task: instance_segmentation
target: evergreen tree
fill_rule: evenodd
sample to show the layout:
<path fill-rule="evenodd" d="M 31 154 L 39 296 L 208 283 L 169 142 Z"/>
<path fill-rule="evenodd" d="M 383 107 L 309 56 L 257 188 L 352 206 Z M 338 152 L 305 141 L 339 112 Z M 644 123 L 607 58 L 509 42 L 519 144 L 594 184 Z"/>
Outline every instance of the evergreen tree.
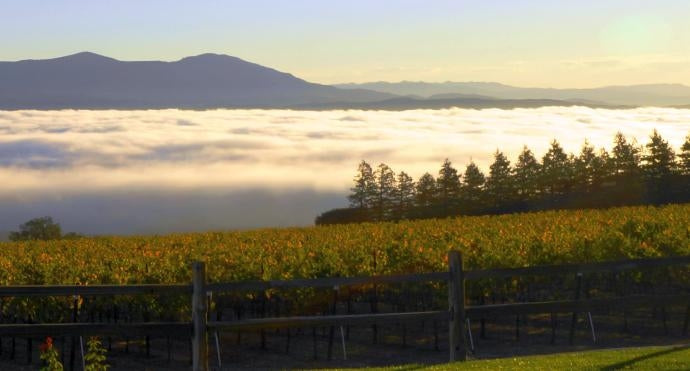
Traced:
<path fill-rule="evenodd" d="M 650 138 L 651 141 L 646 145 L 646 153 L 643 157 L 645 174 L 650 179 L 659 180 L 668 178 L 672 174 L 675 169 L 675 154 L 673 150 L 669 145 L 659 134 L 655 128 Z"/>
<path fill-rule="evenodd" d="M 437 200 L 441 210 L 442 216 L 447 216 L 452 214 L 457 207 L 460 196 L 460 178 L 456 169 L 452 167 L 451 162 L 446 158 L 439 171 L 439 175 L 437 179 Z"/>
<path fill-rule="evenodd" d="M 613 170 L 615 176 L 619 177 L 624 176 L 637 176 L 640 172 L 640 156 L 641 150 L 634 142 L 629 144 L 621 132 L 618 132 L 615 137 L 614 142 L 614 146 L 612 151 L 611 162 Z"/>
<path fill-rule="evenodd" d="M 646 150 L 643 156 L 643 168 L 647 184 L 649 200 L 654 203 L 664 203 L 673 199 L 672 191 L 673 189 L 672 181 L 673 175 L 676 169 L 675 154 L 673 150 L 669 145 L 659 134 L 655 129 L 650 138 L 650 142 L 645 145 Z"/>
<path fill-rule="evenodd" d="M 396 194 L 396 179 L 395 174 L 392 169 L 385 164 L 381 163 L 375 172 L 376 195 L 374 201 L 374 214 L 377 221 L 389 220 L 393 211 Z"/>
<path fill-rule="evenodd" d="M 541 167 L 538 161 L 533 154 L 525 145 L 519 156 L 514 171 L 515 186 L 518 199 L 524 203 L 535 199 L 540 192 L 539 180 L 541 169 Z"/>
<path fill-rule="evenodd" d="M 416 205 L 421 208 L 430 208 L 436 204 L 436 182 L 433 176 L 427 172 L 421 176 L 416 185 Z"/>
<path fill-rule="evenodd" d="M 478 213 L 477 212 L 483 209 L 483 193 L 485 182 L 485 176 L 474 162 L 471 162 L 467 167 L 463 176 L 462 189 L 463 208 L 470 214 Z"/>
<path fill-rule="evenodd" d="M 547 153 L 543 156 L 541 170 L 541 180 L 542 190 L 547 194 L 553 196 L 561 196 L 568 192 L 571 185 L 572 166 L 571 164 L 572 158 L 568 156 L 560 145 L 557 140 L 553 140 Z"/>
<path fill-rule="evenodd" d="M 685 139 L 685 141 L 682 146 L 679 155 L 679 165 L 680 171 L 683 175 L 690 176 L 690 133 Z"/>
<path fill-rule="evenodd" d="M 395 195 L 395 219 L 406 219 L 410 217 L 412 209 L 413 209 L 415 200 L 415 184 L 412 178 L 404 171 L 399 173 L 397 180 L 397 185 Z"/>
<path fill-rule="evenodd" d="M 497 150 L 494 155 L 494 161 L 490 166 L 489 176 L 486 181 L 486 185 L 487 199 L 489 203 L 489 207 L 496 208 L 502 208 L 511 203 L 514 199 L 515 186 L 513 181 L 512 170 L 510 166 L 510 162 L 504 154 Z"/>
<path fill-rule="evenodd" d="M 595 168 L 597 165 L 597 156 L 595 153 L 594 147 L 590 145 L 588 141 L 586 140 L 582 148 L 580 155 L 574 160 L 574 183 L 576 192 L 583 193 L 590 193 L 593 189 L 595 174 Z"/>
<path fill-rule="evenodd" d="M 595 190 L 600 190 L 608 178 L 612 177 L 612 161 L 607 151 L 603 148 L 601 148 L 598 155 L 594 159 L 592 165 L 593 170 L 592 177 L 592 188 Z"/>
<path fill-rule="evenodd" d="M 351 193 L 348 197 L 350 204 L 350 208 L 367 209 L 372 207 L 374 198 L 376 195 L 376 185 L 372 168 L 366 161 L 361 161 L 358 167 L 357 174 L 354 179 L 354 187 L 351 188 Z"/>

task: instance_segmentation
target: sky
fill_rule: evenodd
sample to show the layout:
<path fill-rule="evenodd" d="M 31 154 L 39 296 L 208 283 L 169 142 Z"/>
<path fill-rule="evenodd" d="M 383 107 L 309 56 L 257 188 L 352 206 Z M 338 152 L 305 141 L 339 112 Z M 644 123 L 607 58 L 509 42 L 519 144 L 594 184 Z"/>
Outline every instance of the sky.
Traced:
<path fill-rule="evenodd" d="M 652 83 L 680 83 L 690 85 L 690 2 L 686 0 L 580 0 L 576 1 L 518 0 L 465 1 L 461 0 L 352 0 L 344 1 L 298 0 L 284 1 L 140 0 L 97 1 L 89 0 L 0 0 L 0 60 L 44 59 L 85 51 L 91 51 L 123 60 L 177 60 L 186 56 L 210 52 L 231 55 L 293 74 L 310 81 L 329 84 L 336 83 L 378 81 L 492 81 L 521 86 L 575 88 Z"/>

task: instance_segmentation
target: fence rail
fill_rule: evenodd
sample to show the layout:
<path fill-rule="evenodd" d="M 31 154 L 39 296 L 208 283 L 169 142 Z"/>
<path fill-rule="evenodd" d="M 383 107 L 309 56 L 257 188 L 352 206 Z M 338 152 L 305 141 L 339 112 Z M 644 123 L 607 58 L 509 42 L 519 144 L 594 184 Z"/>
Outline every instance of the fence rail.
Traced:
<path fill-rule="evenodd" d="M 406 322 L 428 320 L 449 321 L 449 357 L 450 361 L 467 359 L 467 346 L 465 342 L 466 319 L 500 315 L 515 315 L 544 313 L 587 312 L 612 308 L 623 309 L 645 305 L 690 305 L 690 294 L 668 295 L 641 295 L 605 298 L 577 299 L 553 301 L 500 304 L 473 306 L 466 306 L 465 282 L 471 280 L 532 276 L 546 276 L 576 274 L 610 272 L 690 265 L 690 256 L 627 260 L 582 264 L 573 264 L 465 271 L 460 253 L 452 250 L 448 255 L 449 271 L 415 274 L 360 277 L 343 277 L 263 281 L 245 281 L 221 283 L 206 283 L 204 264 L 199 262 L 193 264 L 191 284 L 89 285 L 0 286 L 0 297 L 90 296 L 154 294 L 191 294 L 192 318 L 191 322 L 100 323 L 14 324 L 0 324 L 0 336 L 83 335 L 91 334 L 112 335 L 156 335 L 192 337 L 193 370 L 208 370 L 208 331 L 229 330 L 256 330 L 273 328 L 332 326 Z M 448 283 L 449 296 L 449 310 L 443 311 L 363 314 L 261 318 L 232 321 L 208 321 L 207 294 L 213 292 L 260 291 L 272 289 L 327 288 L 336 289 L 345 286 L 375 284 L 389 284 L 432 281 Z"/>

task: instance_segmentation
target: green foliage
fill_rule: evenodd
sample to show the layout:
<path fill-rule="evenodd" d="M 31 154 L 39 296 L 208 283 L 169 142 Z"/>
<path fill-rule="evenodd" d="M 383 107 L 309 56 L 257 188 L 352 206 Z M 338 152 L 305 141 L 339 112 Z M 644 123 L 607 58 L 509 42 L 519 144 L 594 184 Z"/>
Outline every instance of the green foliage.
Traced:
<path fill-rule="evenodd" d="M 482 207 L 480 203 L 483 199 L 483 192 L 486 179 L 484 175 L 479 168 L 473 161 L 467 166 L 463 176 L 461 196 L 463 203 L 463 207 L 467 210 L 469 214 L 473 214 L 478 209 Z"/>
<path fill-rule="evenodd" d="M 449 216 L 452 210 L 457 207 L 460 196 L 460 177 L 457 171 L 448 159 L 445 159 L 439 172 L 438 178 L 436 179 L 437 185 L 437 201 L 441 209 L 442 216 Z"/>
<path fill-rule="evenodd" d="M 681 151 L 679 155 L 680 168 L 683 175 L 690 176 L 690 134 L 685 139 L 685 141 L 681 147 Z"/>
<path fill-rule="evenodd" d="M 85 371 L 106 371 L 110 366 L 106 364 L 106 356 L 107 350 L 103 346 L 99 338 L 97 337 L 90 337 L 87 343 L 87 351 L 84 356 L 85 364 Z"/>
<path fill-rule="evenodd" d="M 624 175 L 633 176 L 638 174 L 640 170 L 641 148 L 634 143 L 628 143 L 626 139 L 620 131 L 615 136 L 611 159 L 614 174 L 619 175 Z"/>
<path fill-rule="evenodd" d="M 571 182 L 572 170 L 571 160 L 557 141 L 553 139 L 547 152 L 542 158 L 541 175 L 541 185 L 544 192 L 550 195 L 556 196 L 561 195 L 567 192 Z"/>
<path fill-rule="evenodd" d="M 40 344 L 40 358 L 43 364 L 40 369 L 42 371 L 63 371 L 63 366 L 59 359 L 59 356 L 57 350 L 53 344 L 53 340 L 51 337 L 47 337 L 44 343 Z"/>
<path fill-rule="evenodd" d="M 395 174 L 391 168 L 382 163 L 377 168 L 374 175 L 375 181 L 375 193 L 372 207 L 374 212 L 375 220 L 382 221 L 390 219 L 392 214 L 396 197 L 396 179 Z"/>
<path fill-rule="evenodd" d="M 525 202 L 532 200 L 540 193 L 540 189 L 538 179 L 541 169 L 541 167 L 538 161 L 530 150 L 525 146 L 519 156 L 514 171 L 514 175 L 516 187 L 517 195 L 520 201 Z"/>
<path fill-rule="evenodd" d="M 362 161 L 359 165 L 357 174 L 354 179 L 355 186 L 351 189 L 351 193 L 348 198 L 350 202 L 350 206 L 354 208 L 358 208 L 362 209 L 371 207 L 372 201 L 376 193 L 376 188 L 374 176 L 372 168 L 366 161 Z"/>
<path fill-rule="evenodd" d="M 47 216 L 46 217 L 36 218 L 28 221 L 20 226 L 18 231 L 10 233 L 9 238 L 12 241 L 43 240 L 47 240 L 60 239 L 62 236 L 60 224 L 54 222 L 51 217 Z"/>
<path fill-rule="evenodd" d="M 486 189 L 489 206 L 494 208 L 498 208 L 514 201 L 515 184 L 514 184 L 512 176 L 512 170 L 510 166 L 510 162 L 504 154 L 497 150 L 494 156 L 494 161 L 490 167 L 489 175 L 486 181 Z"/>
<path fill-rule="evenodd" d="M 581 352 L 569 352 L 546 355 L 501 358 L 486 360 L 474 360 L 449 364 L 429 366 L 408 365 L 383 368 L 372 368 L 367 370 L 395 371 L 400 370 L 423 370 L 430 371 L 453 370 L 461 371 L 466 370 L 486 371 L 501 370 L 520 370 L 527 371 L 536 370 L 637 370 L 687 370 L 690 363 L 690 346 L 665 346 L 659 347 L 623 348 L 611 350 L 596 350 Z"/>
<path fill-rule="evenodd" d="M 647 153 L 643 156 L 645 172 L 649 178 L 656 179 L 662 179 L 671 175 L 675 168 L 675 153 L 668 143 L 660 136 L 656 130 L 654 130 L 650 138 L 650 142 L 646 145 Z"/>
<path fill-rule="evenodd" d="M 426 208 L 434 206 L 437 200 L 437 193 L 436 182 L 433 176 L 427 172 L 421 176 L 416 186 L 416 202 L 419 207 L 426 207 Z"/>
<path fill-rule="evenodd" d="M 399 173 L 397 180 L 397 187 L 395 190 L 395 205 L 394 216 L 398 219 L 406 219 L 410 217 L 413 209 L 414 209 L 415 195 L 415 184 L 412 178 L 404 171 Z"/>

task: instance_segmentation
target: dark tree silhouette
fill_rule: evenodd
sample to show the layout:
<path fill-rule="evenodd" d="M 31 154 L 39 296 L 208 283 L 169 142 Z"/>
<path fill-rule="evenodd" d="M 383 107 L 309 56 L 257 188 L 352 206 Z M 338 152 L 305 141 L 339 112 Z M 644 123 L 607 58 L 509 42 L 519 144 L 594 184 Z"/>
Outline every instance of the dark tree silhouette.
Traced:
<path fill-rule="evenodd" d="M 429 208 L 435 206 L 437 198 L 436 186 L 436 182 L 434 178 L 431 174 L 427 172 L 421 176 L 416 185 L 416 206 L 423 208 Z"/>
<path fill-rule="evenodd" d="M 675 154 L 673 150 L 669 145 L 659 134 L 655 129 L 650 138 L 650 142 L 645 145 L 646 152 L 643 156 L 643 169 L 647 181 L 648 197 L 655 203 L 661 203 L 668 202 L 672 194 L 671 180 L 676 169 Z"/>
<path fill-rule="evenodd" d="M 685 141 L 682 146 L 679 155 L 679 168 L 682 175 L 690 176 L 690 134 L 685 139 Z"/>
<path fill-rule="evenodd" d="M 620 131 L 615 136 L 611 159 L 612 163 L 612 167 L 615 175 L 634 176 L 638 176 L 640 172 L 640 158 L 641 148 L 636 145 L 636 143 L 628 143 L 626 139 Z"/>
<path fill-rule="evenodd" d="M 412 178 L 406 173 L 403 171 L 398 174 L 397 181 L 397 186 L 395 190 L 395 204 L 394 219 L 407 219 L 411 217 L 415 202 L 415 184 Z"/>
<path fill-rule="evenodd" d="M 574 186 L 576 192 L 585 193 L 591 193 L 593 189 L 595 174 L 595 169 L 597 161 L 597 156 L 593 147 L 586 140 L 582 147 L 580 155 L 574 160 Z"/>
<path fill-rule="evenodd" d="M 655 129 L 650 138 L 651 140 L 646 146 L 646 152 L 643 157 L 644 165 L 644 170 L 647 177 L 653 179 L 661 179 L 666 178 L 672 174 L 675 169 L 675 153 L 668 143 L 660 136 Z"/>
<path fill-rule="evenodd" d="M 461 207 L 465 209 L 468 214 L 477 214 L 483 208 L 485 177 L 477 165 L 472 161 L 467 166 L 463 176 L 461 192 L 461 198 L 462 202 Z"/>
<path fill-rule="evenodd" d="M 336 209 L 321 214 L 315 221 L 320 224 L 444 217 L 455 215 L 497 214 L 510 212 L 564 208 L 590 208 L 645 204 L 660 204 L 672 202 L 690 202 L 690 134 L 686 138 L 677 155 L 655 129 L 644 149 L 633 142 L 629 142 L 620 132 L 616 134 L 611 155 L 603 148 L 597 152 L 586 140 L 578 156 L 567 154 L 556 140 L 552 141 L 541 165 L 528 148 L 524 147 L 512 169 L 506 155 L 497 150 L 486 178 L 474 162 L 470 163 L 461 177 L 448 159 L 443 162 L 437 179 L 427 172 L 415 183 L 407 173 L 401 172 L 397 177 L 387 165 L 381 163 L 374 173 L 365 160 L 360 163 L 351 196 L 349 209 Z"/>
<path fill-rule="evenodd" d="M 499 210 L 507 207 L 515 201 L 515 186 L 510 162 L 504 154 L 497 150 L 494 155 L 494 161 L 490 166 L 489 176 L 486 180 L 486 191 L 487 205 L 490 209 Z"/>
<path fill-rule="evenodd" d="M 439 171 L 439 175 L 436 181 L 437 185 L 437 200 L 442 216 L 449 216 L 458 207 L 460 196 L 460 177 L 456 169 L 452 167 L 451 162 L 446 158 Z"/>
<path fill-rule="evenodd" d="M 11 232 L 8 238 L 12 241 L 49 240 L 62 239 L 62 234 L 60 225 L 54 221 L 50 216 L 43 217 L 32 219 L 19 226 L 19 231 Z"/>
<path fill-rule="evenodd" d="M 375 189 L 376 193 L 373 202 L 375 220 L 379 221 L 388 220 L 392 213 L 394 208 L 394 204 L 396 197 L 396 180 L 394 171 L 385 164 L 381 163 L 377 168 L 374 175 L 376 188 Z"/>
<path fill-rule="evenodd" d="M 522 204 L 521 208 L 524 208 L 524 205 L 534 200 L 541 193 L 540 190 L 539 180 L 541 171 L 541 167 L 538 161 L 530 150 L 525 146 L 519 156 L 514 171 L 514 179 L 518 201 Z"/>
<path fill-rule="evenodd" d="M 548 151 L 542 158 L 541 175 L 541 188 L 544 193 L 554 198 L 562 196 L 569 190 L 571 185 L 572 169 L 571 159 L 564 151 L 557 140 L 553 140 Z"/>
<path fill-rule="evenodd" d="M 354 179 L 355 186 L 351 188 L 351 193 L 348 197 L 350 203 L 350 207 L 354 208 L 358 208 L 363 210 L 372 207 L 372 203 L 376 193 L 376 186 L 373 172 L 371 166 L 365 161 L 363 161 L 359 164 L 357 174 Z"/>

